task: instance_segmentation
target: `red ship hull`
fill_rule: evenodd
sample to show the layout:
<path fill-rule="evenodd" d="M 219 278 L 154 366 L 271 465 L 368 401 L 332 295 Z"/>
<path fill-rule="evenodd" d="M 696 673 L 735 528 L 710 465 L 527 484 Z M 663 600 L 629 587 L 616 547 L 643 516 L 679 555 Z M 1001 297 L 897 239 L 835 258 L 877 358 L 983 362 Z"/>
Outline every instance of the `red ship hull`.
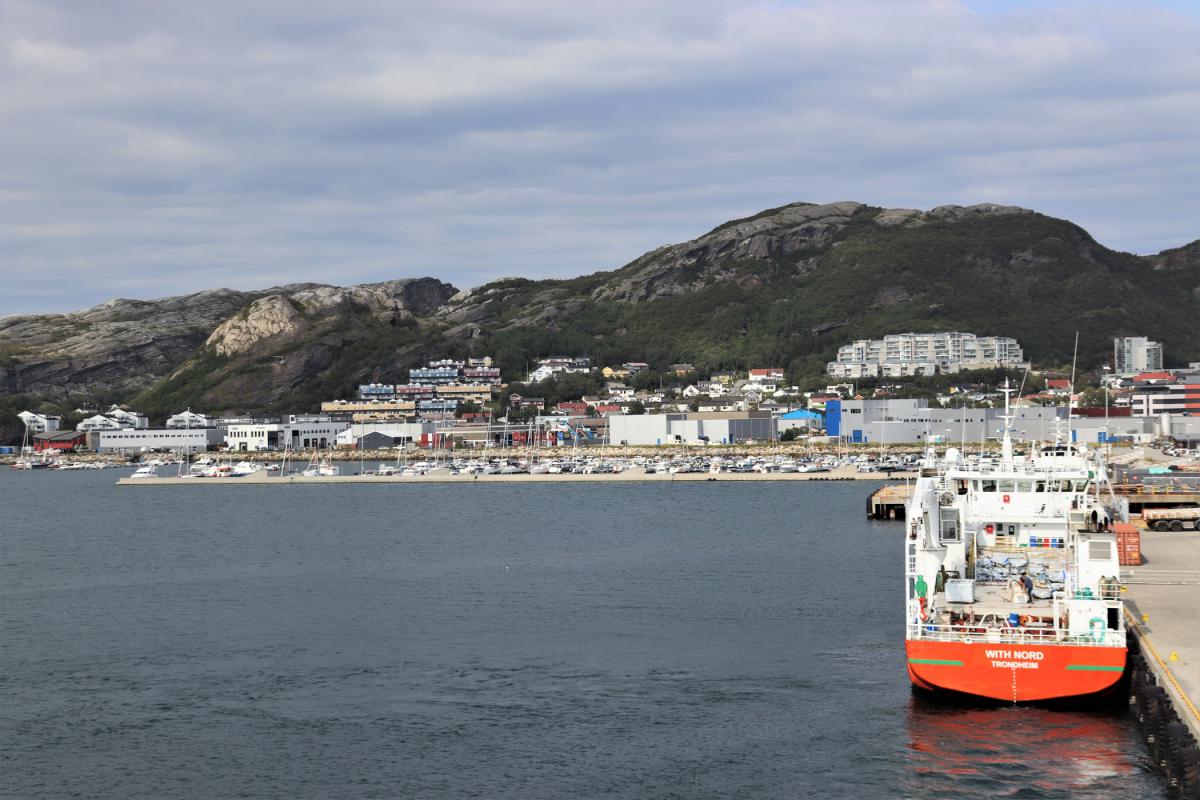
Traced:
<path fill-rule="evenodd" d="M 908 640 L 906 644 L 908 671 L 913 685 L 931 691 L 945 691 L 1009 702 L 1034 702 L 1103 694 L 1113 688 L 1123 675 L 1126 664 L 1126 648 L 1071 644 L 1026 644 Z"/>

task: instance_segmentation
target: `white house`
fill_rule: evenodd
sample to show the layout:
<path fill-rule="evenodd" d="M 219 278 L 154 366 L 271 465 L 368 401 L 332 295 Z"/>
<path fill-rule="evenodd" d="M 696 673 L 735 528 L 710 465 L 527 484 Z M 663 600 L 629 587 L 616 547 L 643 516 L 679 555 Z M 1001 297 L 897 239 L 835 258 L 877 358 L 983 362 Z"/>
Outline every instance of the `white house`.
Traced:
<path fill-rule="evenodd" d="M 634 388 L 618 382 L 608 382 L 605 387 L 608 397 L 613 399 L 624 400 L 633 399 L 635 392 Z"/>
<path fill-rule="evenodd" d="M 190 409 L 170 417 L 166 421 L 165 428 L 203 428 L 210 427 L 212 424 L 207 416 L 193 412 Z"/>
<path fill-rule="evenodd" d="M 30 434 L 46 433 L 60 430 L 61 419 L 59 416 L 39 414 L 35 412 L 23 411 L 17 415 L 23 422 Z"/>
<path fill-rule="evenodd" d="M 114 404 L 105 415 L 121 423 L 122 427 L 133 428 L 149 428 L 149 420 L 146 415 L 125 410 Z"/>
<path fill-rule="evenodd" d="M 777 391 L 778 387 L 777 381 L 772 378 L 758 378 L 747 381 L 742 388 L 766 394 L 773 394 Z"/>
<path fill-rule="evenodd" d="M 114 404 L 108 411 L 88 418 L 84 420 L 75 427 L 77 431 L 133 429 L 145 429 L 149 427 L 149 419 L 143 414 L 127 411 Z"/>
<path fill-rule="evenodd" d="M 539 360 L 539 365 L 528 375 L 526 383 L 534 383 L 544 381 L 556 374 L 563 373 L 586 373 L 591 371 L 590 359 L 585 357 L 552 357 Z"/>
<path fill-rule="evenodd" d="M 113 418 L 102 414 L 98 414 L 80 421 L 76 427 L 77 431 L 119 430 L 134 427 L 125 425 Z"/>

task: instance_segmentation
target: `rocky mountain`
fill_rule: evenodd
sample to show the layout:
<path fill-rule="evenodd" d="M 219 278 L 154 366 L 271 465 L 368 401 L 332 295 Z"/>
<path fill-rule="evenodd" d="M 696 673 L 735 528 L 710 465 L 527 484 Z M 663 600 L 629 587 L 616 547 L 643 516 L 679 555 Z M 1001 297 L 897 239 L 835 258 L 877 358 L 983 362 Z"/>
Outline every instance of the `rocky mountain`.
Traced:
<path fill-rule="evenodd" d="M 838 345 L 850 339 L 904 330 L 959 330 L 1015 336 L 1039 363 L 1067 363 L 1076 331 L 1080 331 L 1082 365 L 1097 366 L 1109 357 L 1113 335 L 1139 334 L 1162 340 L 1170 363 L 1200 360 L 1200 241 L 1150 257 L 1109 251 L 1072 223 L 1007 205 L 945 206 L 926 211 L 880 208 L 844 201 L 830 204 L 796 203 L 722 225 L 693 241 L 659 248 L 616 270 L 565 280 L 504 279 L 464 292 L 431 277 L 349 287 L 301 285 L 248 293 L 222 290 L 157 301 L 115 301 L 75 314 L 0 319 L 0 394 L 31 394 L 61 402 L 85 396 L 126 399 L 157 415 L 189 405 L 211 411 L 250 411 L 313 408 L 321 398 L 345 396 L 362 380 L 405 380 L 408 367 L 430 357 L 492 354 L 509 376 L 520 375 L 532 358 L 553 353 L 587 354 L 600 364 L 642 359 L 656 366 L 687 360 L 704 369 L 765 364 L 785 366 L 793 378 L 817 376 Z"/>
<path fill-rule="evenodd" d="M 133 394 L 154 384 L 194 352 L 218 325 L 261 294 L 222 289 L 151 301 L 116 299 L 83 311 L 50 315 L 0 317 L 0 394 L 31 394 L 64 399 L 67 395 L 108 397 Z"/>

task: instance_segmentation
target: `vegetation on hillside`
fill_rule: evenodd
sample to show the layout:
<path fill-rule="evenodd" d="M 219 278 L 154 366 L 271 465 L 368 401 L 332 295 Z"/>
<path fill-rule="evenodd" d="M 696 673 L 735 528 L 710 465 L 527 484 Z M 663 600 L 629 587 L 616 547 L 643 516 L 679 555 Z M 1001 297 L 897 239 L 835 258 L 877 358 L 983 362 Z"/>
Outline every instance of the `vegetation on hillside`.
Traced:
<path fill-rule="evenodd" d="M 1200 241 L 1150 258 L 1107 250 L 1073 223 L 1032 213 L 925 214 L 916 224 L 880 224 L 882 209 L 844 204 L 821 219 L 801 219 L 793 205 L 722 225 L 700 240 L 658 249 L 617 270 L 565 280 L 508 279 L 489 284 L 427 316 L 387 317 L 352 303 L 306 322 L 302 334 L 265 340 L 255 351 L 227 358 L 202 345 L 169 376 L 136 397 L 118 398 L 160 419 L 187 406 L 206 411 L 251 413 L 316 410 L 321 400 L 352 396 L 358 383 L 407 381 L 408 369 L 432 358 L 492 355 L 509 381 L 521 379 L 541 356 L 587 355 L 597 367 L 644 360 L 652 369 L 626 381 L 643 389 L 672 384 L 671 363 L 690 362 L 701 379 L 715 371 L 781 366 L 790 382 L 812 390 L 828 383 L 823 370 L 842 343 L 894 332 L 956 330 L 1017 337 L 1028 357 L 1038 364 L 1069 365 L 1077 331 L 1080 369 L 1095 370 L 1110 359 L 1113 336 L 1144 335 L 1163 342 L 1169 366 L 1200 360 Z M 599 377 L 511 390 L 555 401 L 599 391 Z M 0 341 L 0 364 L 13 358 Z"/>

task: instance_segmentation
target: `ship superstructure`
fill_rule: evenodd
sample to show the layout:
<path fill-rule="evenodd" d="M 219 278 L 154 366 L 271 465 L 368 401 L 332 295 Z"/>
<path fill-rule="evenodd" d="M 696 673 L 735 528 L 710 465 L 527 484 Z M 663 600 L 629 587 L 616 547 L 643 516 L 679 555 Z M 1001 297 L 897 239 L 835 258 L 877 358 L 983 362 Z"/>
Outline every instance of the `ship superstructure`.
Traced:
<path fill-rule="evenodd" d="M 917 687 L 1015 702 L 1038 701 L 1103 693 L 1115 685 L 1125 670 L 1126 652 L 1116 537 L 1112 530 L 1115 506 L 1098 453 L 1059 439 L 1050 445 L 1029 444 L 1023 454 L 1014 453 L 1006 391 L 1005 427 L 998 455 L 968 455 L 951 446 L 938 459 L 931 444 L 906 511 L 906 651 L 910 678 Z"/>

